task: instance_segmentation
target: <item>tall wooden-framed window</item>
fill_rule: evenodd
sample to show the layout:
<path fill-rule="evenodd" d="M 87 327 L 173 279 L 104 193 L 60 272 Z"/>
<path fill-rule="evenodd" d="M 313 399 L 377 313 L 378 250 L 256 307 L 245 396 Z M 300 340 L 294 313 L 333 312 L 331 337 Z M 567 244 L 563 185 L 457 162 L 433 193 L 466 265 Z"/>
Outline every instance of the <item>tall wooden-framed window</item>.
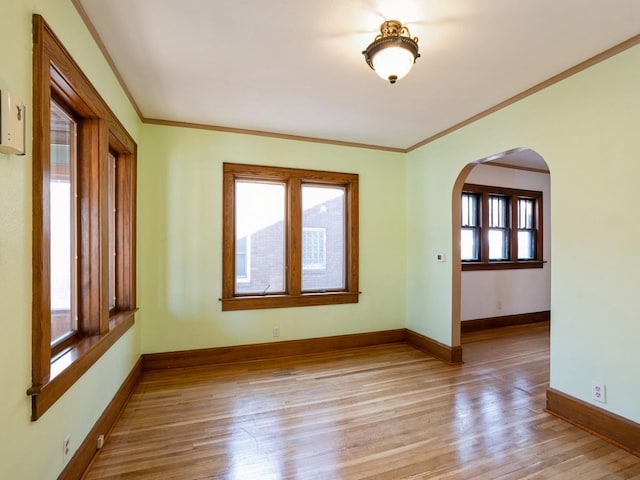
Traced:
<path fill-rule="evenodd" d="M 517 235 L 518 245 L 517 256 L 518 260 L 527 261 L 536 260 L 538 253 L 538 228 L 539 216 L 537 211 L 538 205 L 536 198 L 518 197 L 517 216 L 518 214 Z"/>
<path fill-rule="evenodd" d="M 488 196 L 488 238 L 489 260 L 493 262 L 508 261 L 512 258 L 511 251 L 511 237 L 510 233 L 511 229 L 510 215 L 511 197 L 501 194 L 494 194 L 490 193 Z"/>
<path fill-rule="evenodd" d="M 49 210 L 50 304 L 51 326 L 50 345 L 54 356 L 74 341 L 78 330 L 78 311 L 77 296 L 73 292 L 77 290 L 78 272 L 77 250 L 78 244 L 78 211 L 77 192 L 78 182 L 77 159 L 77 123 L 71 114 L 52 99 L 50 106 L 50 145 Z"/>
<path fill-rule="evenodd" d="M 34 112 L 33 129 L 33 240 L 32 387 L 26 392 L 32 396 L 32 420 L 36 420 L 115 343 L 133 323 L 135 309 L 135 197 L 136 145 L 42 18 L 34 14 L 33 83 Z"/>
<path fill-rule="evenodd" d="M 108 206 L 107 210 L 108 222 L 108 251 L 109 273 L 108 306 L 110 311 L 116 308 L 117 300 L 117 295 L 116 291 L 117 285 L 117 249 L 118 227 L 117 229 L 118 210 L 116 206 L 118 189 L 117 174 L 117 154 L 111 150 L 108 152 L 108 177 L 107 186 Z"/>
<path fill-rule="evenodd" d="M 543 228 L 542 207 L 542 192 L 471 184 L 464 184 L 461 202 L 461 257 L 463 270 L 507 269 L 518 268 L 541 268 L 543 264 L 542 239 Z"/>
<path fill-rule="evenodd" d="M 461 202 L 461 227 L 461 259 L 464 261 L 480 261 L 480 246 L 481 232 L 480 213 L 481 195 L 473 192 L 463 192 Z"/>
<path fill-rule="evenodd" d="M 223 285 L 222 310 L 234 310 L 353 303 L 358 302 L 358 174 L 353 174 L 275 167 L 225 163 L 223 167 Z"/>

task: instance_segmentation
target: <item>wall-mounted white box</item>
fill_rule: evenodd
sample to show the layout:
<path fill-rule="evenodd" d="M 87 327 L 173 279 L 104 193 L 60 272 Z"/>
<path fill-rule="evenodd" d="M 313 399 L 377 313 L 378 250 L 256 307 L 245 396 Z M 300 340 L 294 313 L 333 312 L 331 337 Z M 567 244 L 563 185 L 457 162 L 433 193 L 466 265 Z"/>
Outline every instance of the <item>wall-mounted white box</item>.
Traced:
<path fill-rule="evenodd" d="M 24 155 L 25 151 L 24 145 L 25 131 L 25 107 L 22 101 L 14 95 L 4 90 L 0 91 L 0 153 L 20 155 Z"/>

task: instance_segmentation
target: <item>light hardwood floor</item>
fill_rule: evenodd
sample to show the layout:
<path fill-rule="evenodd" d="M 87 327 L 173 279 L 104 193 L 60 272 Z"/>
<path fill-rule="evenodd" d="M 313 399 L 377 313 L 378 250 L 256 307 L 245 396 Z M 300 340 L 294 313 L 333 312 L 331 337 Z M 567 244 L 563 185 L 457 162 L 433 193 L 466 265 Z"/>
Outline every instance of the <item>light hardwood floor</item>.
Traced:
<path fill-rule="evenodd" d="M 195 369 L 146 372 L 86 479 L 224 479 L 247 480 L 282 479 L 518 479 L 640 479 L 640 459 L 543 411 L 549 375 L 549 344 L 547 323 L 466 334 L 463 341 L 465 365 L 450 367 L 406 345 L 386 345 L 302 358 Z"/>

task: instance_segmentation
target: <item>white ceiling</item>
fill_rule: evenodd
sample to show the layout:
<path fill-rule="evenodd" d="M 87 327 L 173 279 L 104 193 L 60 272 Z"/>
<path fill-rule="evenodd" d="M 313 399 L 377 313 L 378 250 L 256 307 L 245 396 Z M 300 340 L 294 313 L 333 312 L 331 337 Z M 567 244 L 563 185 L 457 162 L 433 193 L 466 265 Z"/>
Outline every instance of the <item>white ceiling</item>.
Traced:
<path fill-rule="evenodd" d="M 87 14 L 144 119 L 156 119 L 406 149 L 640 33 L 640 0 L 184 0 L 74 0 Z M 408 76 L 391 86 L 368 68 L 361 53 L 373 40 L 384 19 L 396 19 L 406 24 L 419 40 L 421 56 Z"/>

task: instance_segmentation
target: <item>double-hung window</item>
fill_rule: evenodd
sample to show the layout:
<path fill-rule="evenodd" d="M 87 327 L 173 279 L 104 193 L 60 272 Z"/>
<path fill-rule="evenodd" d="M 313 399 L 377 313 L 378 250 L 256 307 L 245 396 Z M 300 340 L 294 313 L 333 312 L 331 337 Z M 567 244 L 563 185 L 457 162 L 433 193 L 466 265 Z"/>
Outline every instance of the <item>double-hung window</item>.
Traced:
<path fill-rule="evenodd" d="M 463 270 L 501 269 L 518 268 L 542 268 L 542 192 L 468 184 L 464 184 L 461 200 L 461 257 Z"/>
<path fill-rule="evenodd" d="M 480 213 L 479 202 L 482 200 L 480 194 L 471 192 L 463 192 L 461 202 L 462 224 L 461 235 L 461 259 L 464 261 L 480 261 L 480 242 L 481 234 Z"/>
<path fill-rule="evenodd" d="M 489 218 L 488 232 L 489 256 L 489 261 L 506 261 L 510 260 L 510 221 L 509 223 L 510 198 L 504 195 L 489 194 L 488 214 Z"/>
<path fill-rule="evenodd" d="M 358 175 L 310 170 L 224 163 L 223 205 L 224 213 L 223 238 L 223 310 L 233 310 L 349 303 L 356 303 L 358 299 Z"/>
<path fill-rule="evenodd" d="M 77 332 L 77 296 L 72 294 L 77 287 L 77 152 L 76 144 L 77 124 L 71 115 L 53 100 L 50 104 L 51 129 L 50 134 L 50 177 L 49 186 L 50 246 L 49 250 L 50 262 L 51 332 L 51 344 L 54 351 L 60 346 L 68 343 Z"/>
<path fill-rule="evenodd" d="M 537 203 L 536 198 L 518 197 L 518 232 L 517 236 L 518 244 L 518 260 L 536 260 L 538 242 L 537 237 L 538 230 L 537 225 L 538 216 L 537 207 Z"/>
<path fill-rule="evenodd" d="M 34 112 L 33 165 L 33 245 L 32 384 L 27 393 L 32 396 L 32 419 L 36 420 L 113 345 L 133 323 L 135 309 L 135 201 L 136 145 L 41 17 L 34 14 L 33 83 Z"/>

